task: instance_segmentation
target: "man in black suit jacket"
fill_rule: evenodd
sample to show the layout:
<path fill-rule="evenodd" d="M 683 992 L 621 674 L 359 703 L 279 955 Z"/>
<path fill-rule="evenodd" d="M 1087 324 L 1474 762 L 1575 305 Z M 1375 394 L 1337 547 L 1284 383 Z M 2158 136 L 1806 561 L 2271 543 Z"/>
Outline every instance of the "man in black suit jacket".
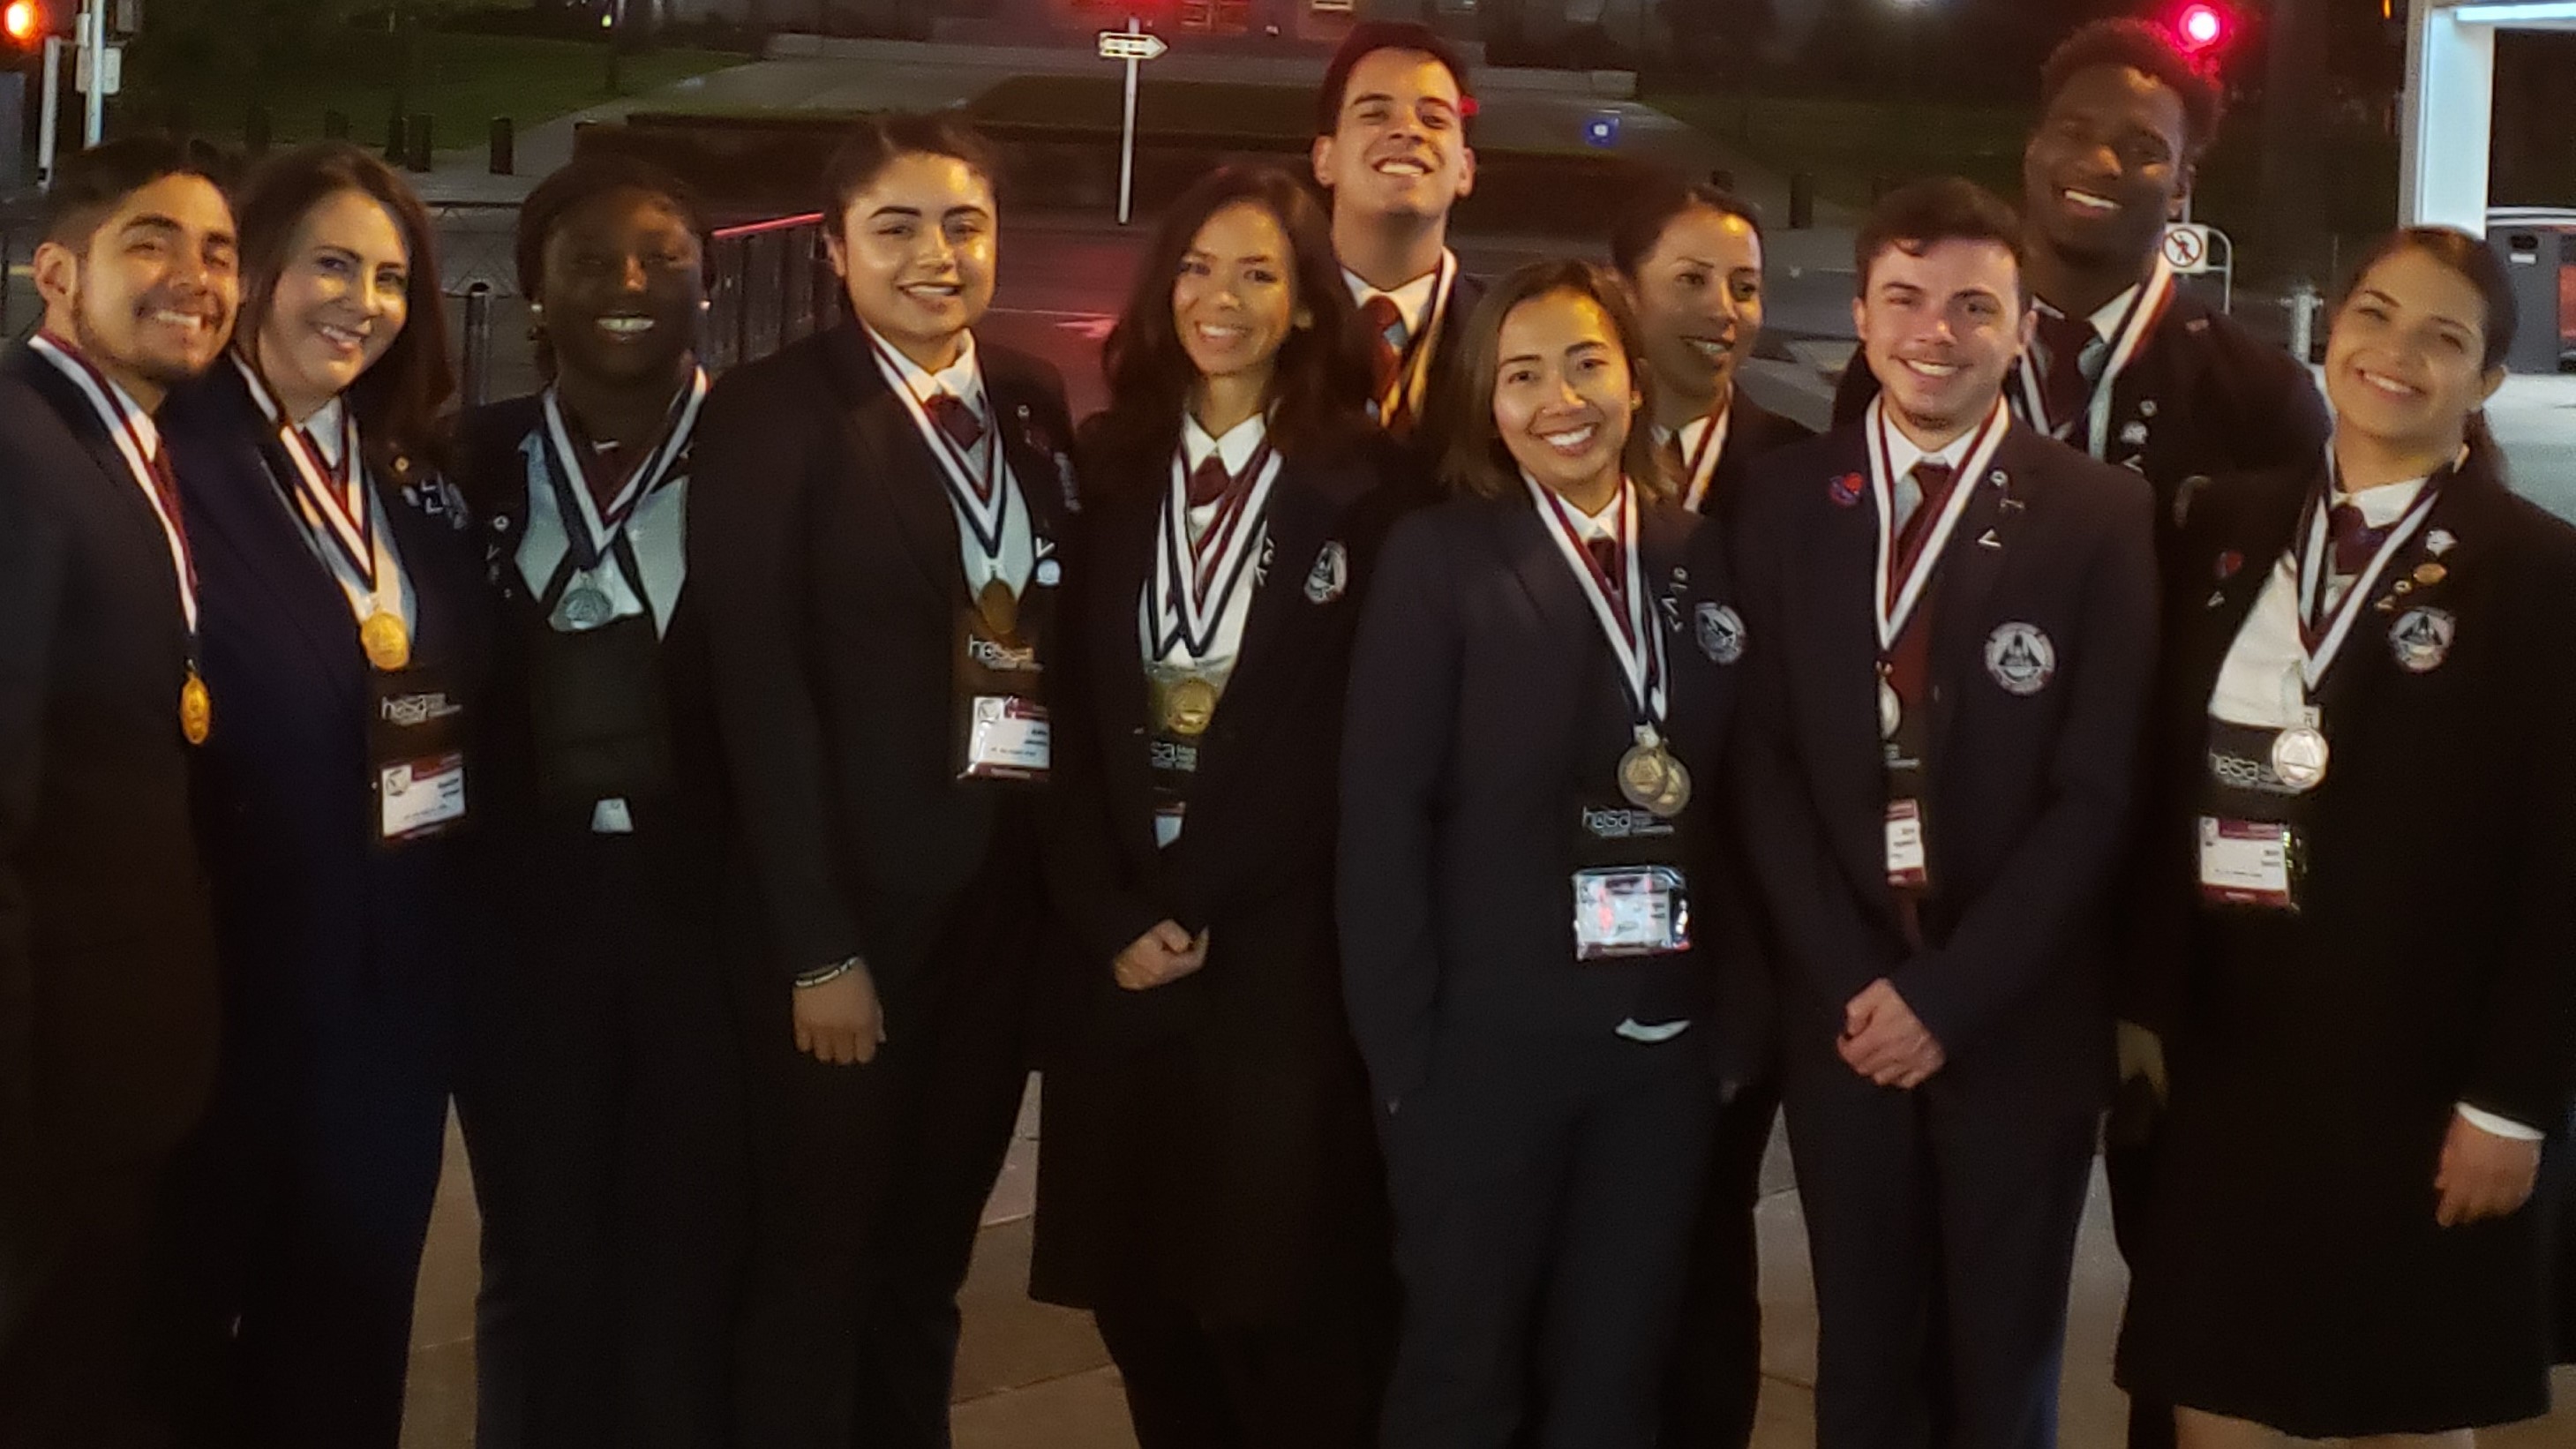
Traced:
<path fill-rule="evenodd" d="M 989 156 L 951 121 L 892 116 L 863 127 L 827 177 L 842 224 L 832 247 L 860 318 L 727 376 L 709 396 L 694 457 L 687 573 L 706 620 L 731 798 L 757 904 L 766 970 L 748 974 L 743 1015 L 760 1190 L 736 1399 L 741 1442 L 769 1447 L 943 1446 L 958 1322 L 955 1299 L 1026 1082 L 1022 1011 L 1042 914 L 1038 822 L 1046 736 L 1029 691 L 1050 651 L 1064 522 L 1076 503 L 1061 382 L 1045 362 L 976 342 L 968 326 L 991 299 L 994 217 Z"/>
<path fill-rule="evenodd" d="M 2171 533 L 2176 492 L 2220 474 L 2301 464 L 2319 454 L 2328 430 L 2323 399 L 2301 360 L 2261 341 L 2236 320 L 2177 288 L 2159 249 L 2166 222 L 2180 213 L 2221 118 L 2224 97 L 2212 76 L 2154 24 L 2123 18 L 2085 26 L 2060 45 L 2043 70 L 2043 104 L 2024 153 L 2023 231 L 2028 283 L 2040 316 L 2035 344 L 2005 389 L 2021 420 L 2097 457 L 2139 471 L 2157 490 L 2160 540 Z M 1855 422 L 1877 389 L 1876 377 L 1856 354 L 1835 402 L 1835 423 Z"/>
<path fill-rule="evenodd" d="M 1856 321 L 1885 395 L 1861 422 L 1774 455 L 1757 473 L 1746 528 L 1766 544 L 1741 558 L 1752 675 L 1735 760 L 1741 842 L 1768 910 L 1790 1138 L 1812 1242 L 1820 1320 L 1817 1414 L 1821 1449 L 1919 1449 L 1930 1442 L 2021 1449 L 2051 1445 L 2068 1279 L 2112 1048 L 2103 895 L 2122 852 L 2156 632 L 2150 503 L 2143 483 L 2014 422 L 1999 397 L 2027 327 L 2012 212 L 1966 182 L 1941 180 L 1892 194 L 1862 231 Z"/>
<path fill-rule="evenodd" d="M 1420 23 L 1371 20 L 1353 27 L 1337 50 L 1320 91 L 1311 162 L 1316 181 L 1331 193 L 1333 243 L 1376 357 L 1374 412 L 1391 434 L 1411 440 L 1453 361 L 1467 321 L 1484 287 L 1463 274 L 1446 241 L 1450 210 L 1473 188 L 1475 157 L 1466 140 L 1467 69 L 1447 43 Z"/>
<path fill-rule="evenodd" d="M 190 735 L 183 714 L 202 722 L 192 660 L 194 590 L 177 496 L 150 417 L 170 386 L 201 373 L 222 351 L 240 298 L 230 206 L 204 161 L 168 142 L 136 138 L 70 158 L 51 190 L 34 272 L 46 309 L 39 338 L 0 352 L 0 1443 L 155 1445 L 171 1431 L 146 1394 L 149 1210 L 169 1154 L 200 1112 L 212 1077 L 218 1027 L 211 927 L 190 820 Z"/>

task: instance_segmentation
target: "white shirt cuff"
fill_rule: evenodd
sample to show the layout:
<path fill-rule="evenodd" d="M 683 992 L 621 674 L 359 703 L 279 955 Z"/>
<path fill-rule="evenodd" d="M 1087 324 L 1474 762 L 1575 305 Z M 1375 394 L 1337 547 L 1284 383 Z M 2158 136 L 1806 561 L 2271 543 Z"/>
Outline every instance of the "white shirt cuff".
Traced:
<path fill-rule="evenodd" d="M 2498 1137 L 2516 1141 L 2541 1141 L 2547 1136 L 2546 1132 L 2479 1109 L 2460 1102 L 2456 1107 L 2456 1114 L 2471 1125 Z"/>

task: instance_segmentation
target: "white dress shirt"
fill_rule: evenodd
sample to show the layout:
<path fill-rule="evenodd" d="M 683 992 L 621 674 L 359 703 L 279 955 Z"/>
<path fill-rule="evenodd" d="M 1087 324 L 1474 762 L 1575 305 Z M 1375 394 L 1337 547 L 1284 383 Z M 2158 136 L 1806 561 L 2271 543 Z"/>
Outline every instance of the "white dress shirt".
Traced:
<path fill-rule="evenodd" d="M 1221 690 L 1235 665 L 1255 595 L 1264 578 L 1262 552 L 1267 549 L 1266 517 L 1244 521 L 1253 532 L 1245 544 L 1251 551 L 1250 569 L 1219 617 L 1206 655 L 1193 659 L 1185 645 L 1177 640 L 1157 654 L 1158 635 L 1167 635 L 1166 621 L 1151 616 L 1145 590 L 1139 596 L 1141 642 L 1148 663 L 1177 665 L 1205 676 Z M 1266 420 L 1257 413 L 1219 438 L 1212 438 L 1195 418 L 1185 415 L 1181 438 L 1184 465 L 1193 473 L 1213 453 L 1230 473 L 1240 475 L 1266 439 Z M 1222 504 L 1221 500 L 1188 509 L 1184 521 L 1188 539 L 1195 545 L 1204 539 Z M 1158 521 L 1156 567 L 1161 567 L 1161 526 Z M 1164 508 L 1170 508 L 1170 495 L 1166 490 Z"/>
<path fill-rule="evenodd" d="M 1675 442 L 1686 468 L 1696 461 L 1697 466 L 1690 475 L 1672 480 L 1681 491 L 1681 504 L 1692 513 L 1700 510 L 1727 444 L 1732 411 L 1730 398 L 1726 406 L 1685 424 L 1678 432 L 1656 425 L 1655 438 L 1659 447 L 1668 442 Z M 1705 454 L 1699 452 L 1704 439 L 1708 440 Z"/>
<path fill-rule="evenodd" d="M 354 619 L 361 622 L 376 612 L 390 613 L 401 620 L 408 631 L 418 628 L 417 603 L 386 511 L 369 479 L 360 489 L 373 545 L 375 578 L 372 588 L 342 560 L 337 544 L 328 536 L 330 526 L 299 498 L 290 507 L 306 542 L 349 601 Z M 345 400 L 337 395 L 299 424 L 327 468 L 337 471 L 343 464 Z M 363 478 L 364 462 L 353 465 Z"/>
<path fill-rule="evenodd" d="M 636 501 L 623 526 L 647 592 L 657 633 L 666 632 L 685 582 L 685 538 L 688 479 L 685 464 L 666 481 Z M 571 547 L 545 461 L 542 423 L 520 445 L 527 468 L 527 508 L 524 530 L 514 559 L 530 592 L 542 596 Z M 647 601 L 637 598 L 613 556 L 603 551 L 596 569 L 575 572 L 567 588 L 591 587 L 608 599 L 611 620 L 643 614 Z M 567 479 L 584 524 L 605 541 L 595 502 L 583 477 Z"/>
<path fill-rule="evenodd" d="M 2302 675 L 2303 645 L 2298 606 L 2297 556 L 2307 539 L 2301 537 L 2278 560 L 2224 660 L 2209 702 L 2209 715 L 2222 722 L 2251 728 L 2278 730 L 2300 724 L 2307 699 Z M 2365 489 L 2337 500 L 2358 506 L 2371 528 L 2386 528 L 2411 509 L 2428 479 L 2419 478 Z M 2472 1125 L 2497 1136 L 2520 1141 L 2542 1141 L 2544 1132 L 2462 1103 L 2455 1110 Z M 2322 605 L 2331 612 L 2354 582 L 2352 576 L 2331 575 Z"/>
<path fill-rule="evenodd" d="M 1429 324 L 1436 301 L 1435 288 L 1444 276 L 1454 279 L 1457 269 L 1455 256 L 1443 250 L 1443 265 L 1391 290 L 1379 289 L 1345 267 L 1343 276 L 1356 306 L 1365 307 L 1372 298 L 1384 295 L 1395 302 L 1404 331 L 1404 341 L 1408 342 Z"/>

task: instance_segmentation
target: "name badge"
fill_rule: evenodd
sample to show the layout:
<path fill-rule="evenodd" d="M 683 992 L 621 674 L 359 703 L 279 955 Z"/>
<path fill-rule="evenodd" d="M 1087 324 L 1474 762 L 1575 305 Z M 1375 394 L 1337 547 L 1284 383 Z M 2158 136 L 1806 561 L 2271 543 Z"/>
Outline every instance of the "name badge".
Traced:
<path fill-rule="evenodd" d="M 1898 889 L 1921 890 L 1928 886 L 1928 861 L 1920 802 L 1911 798 L 1899 798 L 1888 801 L 1885 820 L 1885 863 L 1888 883 Z"/>
<path fill-rule="evenodd" d="M 1050 725 L 1044 705 L 1020 695 L 978 695 L 971 700 L 963 773 L 965 778 L 1021 781 L 1043 779 L 1049 770 L 1051 751 Z"/>
<path fill-rule="evenodd" d="M 369 764 L 371 785 L 376 798 L 377 844 L 389 849 L 446 833 L 464 822 L 468 814 L 463 705 L 432 670 L 414 668 L 392 673 L 378 671 L 370 674 Z"/>
<path fill-rule="evenodd" d="M 466 765 L 462 753 L 451 751 L 442 755 L 385 766 L 379 774 L 380 836 L 388 845 L 426 837 L 466 818 Z"/>
<path fill-rule="evenodd" d="M 1583 869 L 1573 874 L 1575 959 L 1586 962 L 1675 953 L 1689 949 L 1691 921 L 1684 871 L 1670 865 Z"/>
<path fill-rule="evenodd" d="M 2282 823 L 2200 817 L 2199 880 L 2203 900 L 2207 904 L 2285 910 L 2297 909 L 2292 874 L 2297 838 L 2294 826 Z"/>

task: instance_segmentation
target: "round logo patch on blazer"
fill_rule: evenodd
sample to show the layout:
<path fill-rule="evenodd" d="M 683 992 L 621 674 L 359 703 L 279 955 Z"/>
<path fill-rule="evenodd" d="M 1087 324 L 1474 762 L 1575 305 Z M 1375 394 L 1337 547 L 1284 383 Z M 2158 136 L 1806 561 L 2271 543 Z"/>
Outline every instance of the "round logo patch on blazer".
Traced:
<path fill-rule="evenodd" d="M 1308 575 L 1304 588 L 1305 596 L 1310 603 L 1320 605 L 1329 603 L 1342 596 L 1348 585 L 1348 559 L 1346 547 L 1337 539 L 1324 545 Z"/>
<path fill-rule="evenodd" d="M 2035 695 L 2047 686 L 2055 674 L 2057 663 L 2054 646 L 2043 630 L 2027 622 L 2006 622 L 1991 631 L 1983 654 L 1991 678 L 2008 693 L 2025 697 Z"/>
<path fill-rule="evenodd" d="M 1745 625 L 1739 614 L 1732 607 L 1709 602 L 1700 602 L 1694 612 L 1696 637 L 1700 648 L 1711 661 L 1721 665 L 1734 665 L 1743 658 L 1746 638 Z"/>
<path fill-rule="evenodd" d="M 2456 636 L 2456 617 L 2448 611 L 2434 608 L 2415 608 L 2398 617 L 2388 636 L 2396 663 L 2411 673 L 2422 674 L 2438 668 L 2446 659 Z"/>

